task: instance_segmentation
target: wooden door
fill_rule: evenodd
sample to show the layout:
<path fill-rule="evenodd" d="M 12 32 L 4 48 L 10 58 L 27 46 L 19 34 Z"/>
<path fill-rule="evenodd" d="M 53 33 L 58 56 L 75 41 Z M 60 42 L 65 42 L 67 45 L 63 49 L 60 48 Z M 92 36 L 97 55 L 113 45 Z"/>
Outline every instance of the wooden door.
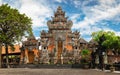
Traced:
<path fill-rule="evenodd" d="M 34 52 L 33 51 L 29 51 L 28 53 L 29 63 L 33 63 L 34 61 Z"/>
<path fill-rule="evenodd" d="M 57 57 L 58 55 L 58 61 L 56 62 L 61 63 L 61 59 L 62 47 L 63 46 L 62 41 L 58 41 L 58 52 Z"/>

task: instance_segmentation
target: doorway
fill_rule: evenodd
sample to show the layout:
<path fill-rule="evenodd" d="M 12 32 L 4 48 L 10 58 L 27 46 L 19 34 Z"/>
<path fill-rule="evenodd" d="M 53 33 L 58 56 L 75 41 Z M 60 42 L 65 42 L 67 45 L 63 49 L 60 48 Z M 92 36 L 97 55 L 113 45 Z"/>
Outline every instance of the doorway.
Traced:
<path fill-rule="evenodd" d="M 34 61 L 34 52 L 33 51 L 29 51 L 28 54 L 29 59 L 29 63 L 33 63 Z"/>
<path fill-rule="evenodd" d="M 63 47 L 63 43 L 60 39 L 58 42 L 58 49 L 57 60 L 57 64 L 61 64 L 61 56 Z"/>

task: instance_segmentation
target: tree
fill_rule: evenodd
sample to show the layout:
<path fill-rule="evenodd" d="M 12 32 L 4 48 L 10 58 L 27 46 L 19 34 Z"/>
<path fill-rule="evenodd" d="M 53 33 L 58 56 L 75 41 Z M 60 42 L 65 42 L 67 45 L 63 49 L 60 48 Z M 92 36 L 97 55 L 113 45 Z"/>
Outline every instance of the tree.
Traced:
<path fill-rule="evenodd" d="M 92 34 L 92 38 L 96 41 L 98 42 L 98 48 L 97 53 L 99 56 L 99 61 L 101 68 L 104 63 L 103 62 L 103 52 L 107 52 L 107 50 L 114 50 L 116 53 L 116 49 L 117 51 L 120 47 L 119 48 L 120 43 L 119 36 L 116 36 L 114 32 L 108 31 L 107 32 L 103 31 L 99 31 L 97 32 L 93 32 Z"/>
<path fill-rule="evenodd" d="M 16 41 L 20 41 L 22 37 L 23 36 L 27 34 L 32 35 L 32 29 L 31 25 L 32 25 L 31 19 L 24 14 L 20 14 L 18 10 L 10 7 L 8 4 L 2 4 L 0 7 L 0 39 L 1 45 L 2 43 L 5 47 L 6 53 L 6 63 L 7 67 L 9 67 L 8 54 L 8 46 L 10 46 L 13 50 L 14 48 L 14 44 Z"/>
<path fill-rule="evenodd" d="M 1 61 L 2 49 L 2 44 L 0 42 L 0 69 L 2 66 Z"/>
<path fill-rule="evenodd" d="M 112 47 L 116 55 L 119 55 L 120 53 L 120 36 L 116 36 L 113 40 L 114 40 L 113 45 Z"/>
<path fill-rule="evenodd" d="M 119 50 L 120 49 L 119 44 L 120 46 L 120 36 L 116 36 L 114 32 L 108 31 L 107 32 L 103 31 L 97 31 L 99 32 L 94 32 L 92 35 L 93 39 L 99 43 L 99 45 L 100 45 L 106 49 L 107 50 L 114 50 L 115 52 Z M 102 41 L 99 39 L 104 38 L 104 40 Z"/>

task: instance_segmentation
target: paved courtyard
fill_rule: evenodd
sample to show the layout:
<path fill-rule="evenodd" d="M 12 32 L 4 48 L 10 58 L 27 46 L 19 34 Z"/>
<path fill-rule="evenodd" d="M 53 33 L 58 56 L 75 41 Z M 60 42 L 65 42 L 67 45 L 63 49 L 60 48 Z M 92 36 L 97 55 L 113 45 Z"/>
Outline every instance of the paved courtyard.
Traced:
<path fill-rule="evenodd" d="M 36 69 L 22 68 L 11 68 L 9 69 L 0 69 L 0 75 L 120 75 L 120 73 L 112 73 L 108 71 L 105 72 L 97 70 L 90 70 L 76 69 Z"/>

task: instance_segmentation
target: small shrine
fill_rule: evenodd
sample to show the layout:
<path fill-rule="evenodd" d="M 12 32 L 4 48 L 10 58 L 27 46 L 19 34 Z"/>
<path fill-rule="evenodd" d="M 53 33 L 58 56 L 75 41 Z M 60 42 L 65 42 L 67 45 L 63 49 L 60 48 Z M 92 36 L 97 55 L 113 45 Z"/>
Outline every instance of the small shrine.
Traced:
<path fill-rule="evenodd" d="M 31 37 L 30 35 L 27 39 L 27 41 L 24 41 L 22 46 L 21 49 L 21 58 L 20 63 L 25 63 L 23 64 L 27 63 L 25 64 L 29 63 L 32 63 L 40 61 L 39 60 L 39 53 L 38 46 L 39 44 L 38 39 L 37 41 L 33 35 Z"/>

